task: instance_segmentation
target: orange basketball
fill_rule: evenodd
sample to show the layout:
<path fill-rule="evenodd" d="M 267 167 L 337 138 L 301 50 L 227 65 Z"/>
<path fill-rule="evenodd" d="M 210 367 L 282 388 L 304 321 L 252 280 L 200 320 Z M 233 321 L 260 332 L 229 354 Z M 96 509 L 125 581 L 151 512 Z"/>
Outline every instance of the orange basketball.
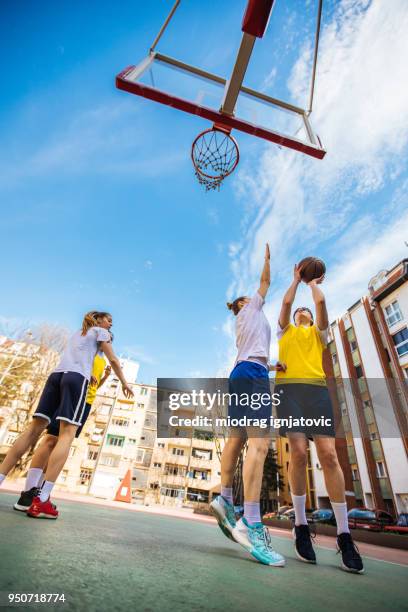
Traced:
<path fill-rule="evenodd" d="M 307 283 L 313 280 L 321 277 L 326 272 L 326 268 L 325 264 L 321 259 L 314 257 L 306 257 L 301 260 L 298 265 L 300 272 L 302 280 Z"/>

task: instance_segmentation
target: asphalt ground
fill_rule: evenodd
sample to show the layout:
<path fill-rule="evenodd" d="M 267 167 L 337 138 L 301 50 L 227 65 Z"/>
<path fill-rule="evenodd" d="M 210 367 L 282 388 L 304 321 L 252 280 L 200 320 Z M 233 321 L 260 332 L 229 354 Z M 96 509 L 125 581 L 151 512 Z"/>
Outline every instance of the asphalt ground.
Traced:
<path fill-rule="evenodd" d="M 64 593 L 66 603 L 26 605 L 22 608 L 100 611 L 128 610 L 152 611 L 167 610 L 251 612 L 281 608 L 293 611 L 346 611 L 408 610 L 408 566 L 365 558 L 365 575 L 351 575 L 339 569 L 340 558 L 333 550 L 317 547 L 318 564 L 313 566 L 302 563 L 296 559 L 291 541 L 287 537 L 273 536 L 274 547 L 287 558 L 286 568 L 270 568 L 257 563 L 239 546 L 231 542 L 212 524 L 185 519 L 66 501 L 57 502 L 61 515 L 56 521 L 33 519 L 11 509 L 16 496 L 2 492 L 0 496 L 0 581 L 1 605 L 13 609 L 7 602 L 8 593 Z"/>

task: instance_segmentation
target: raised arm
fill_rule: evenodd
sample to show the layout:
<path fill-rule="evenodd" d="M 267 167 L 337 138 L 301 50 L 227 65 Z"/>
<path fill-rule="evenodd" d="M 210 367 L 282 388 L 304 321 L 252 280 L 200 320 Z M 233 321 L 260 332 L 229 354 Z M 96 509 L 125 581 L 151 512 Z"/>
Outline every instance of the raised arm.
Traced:
<path fill-rule="evenodd" d="M 296 296 L 296 292 L 301 280 L 300 270 L 296 264 L 294 270 L 294 275 L 293 280 L 290 286 L 286 292 L 283 298 L 279 319 L 279 327 L 283 330 L 289 325 L 291 313 L 292 306 Z"/>
<path fill-rule="evenodd" d="M 260 286 L 258 292 L 262 298 L 265 298 L 270 286 L 270 252 L 269 245 L 267 242 L 265 250 L 265 259 L 260 281 Z"/>
<path fill-rule="evenodd" d="M 325 331 L 328 327 L 329 323 L 325 297 L 319 285 L 323 282 L 324 278 L 324 275 L 318 279 L 313 280 L 308 283 L 308 286 L 311 288 L 313 300 L 315 304 L 316 316 L 316 322 L 317 326 L 320 331 Z"/>
<path fill-rule="evenodd" d="M 108 360 L 113 370 L 119 379 L 122 385 L 122 389 L 124 394 L 127 398 L 133 397 L 133 392 L 126 380 L 123 373 L 119 360 L 115 354 L 112 347 L 111 342 L 104 341 L 100 343 L 101 348 Z"/>

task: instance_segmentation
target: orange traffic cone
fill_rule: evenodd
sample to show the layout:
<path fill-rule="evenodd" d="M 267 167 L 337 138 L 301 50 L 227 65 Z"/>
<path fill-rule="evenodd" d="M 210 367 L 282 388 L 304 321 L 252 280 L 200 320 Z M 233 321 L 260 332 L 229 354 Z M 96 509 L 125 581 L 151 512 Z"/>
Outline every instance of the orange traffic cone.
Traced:
<path fill-rule="evenodd" d="M 114 498 L 114 501 L 120 501 L 124 502 L 131 503 L 132 499 L 131 492 L 131 470 L 129 469 L 122 480 Z"/>

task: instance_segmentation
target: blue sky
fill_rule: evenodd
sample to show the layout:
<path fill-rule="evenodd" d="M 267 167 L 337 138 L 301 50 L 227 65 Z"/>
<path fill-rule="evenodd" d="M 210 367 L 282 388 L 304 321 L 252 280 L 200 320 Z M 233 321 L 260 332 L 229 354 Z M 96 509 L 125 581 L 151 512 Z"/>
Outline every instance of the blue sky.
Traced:
<path fill-rule="evenodd" d="M 0 154 L 0 189 L 3 260 L 0 317 L 57 323 L 75 330 L 86 310 L 99 307 L 113 312 L 116 351 L 141 360 L 140 380 L 153 383 L 157 376 L 210 375 L 227 369 L 233 354 L 232 323 L 225 310 L 225 298 L 255 290 L 265 240 L 271 240 L 273 280 L 268 311 L 272 323 L 295 261 L 310 253 L 324 257 L 329 267 L 327 290 L 334 317 L 362 295 L 372 275 L 406 255 L 403 237 L 408 179 L 405 160 L 407 140 L 407 95 L 404 72 L 406 12 L 403 0 L 393 0 L 393 8 L 382 12 L 366 0 L 326 1 L 323 24 L 321 60 L 313 119 L 329 153 L 322 163 L 238 134 L 242 157 L 239 168 L 218 193 L 206 193 L 196 184 L 189 156 L 191 141 L 208 123 L 114 89 L 114 74 L 144 57 L 172 2 L 165 0 L 107 2 L 4 2 L 0 51 L 8 59 L 3 68 L 0 125 L 3 145 Z M 315 1 L 277 0 L 267 36 L 257 43 L 245 83 L 295 102 L 306 103 Z M 223 75 L 228 76 L 239 41 L 244 0 L 225 0 L 221 17 L 218 2 L 183 0 L 170 30 L 164 36 L 158 50 Z"/>

